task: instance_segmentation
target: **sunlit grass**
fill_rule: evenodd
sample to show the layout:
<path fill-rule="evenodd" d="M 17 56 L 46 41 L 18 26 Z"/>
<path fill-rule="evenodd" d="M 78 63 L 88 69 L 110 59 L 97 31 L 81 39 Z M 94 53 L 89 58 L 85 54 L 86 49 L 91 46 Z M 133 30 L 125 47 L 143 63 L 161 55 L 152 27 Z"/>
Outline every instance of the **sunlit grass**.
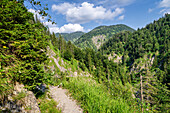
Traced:
<path fill-rule="evenodd" d="M 70 92 L 74 98 L 80 102 L 82 107 L 84 111 L 84 112 L 93 113 L 132 113 L 133 111 L 130 107 L 126 102 L 126 101 L 120 98 L 115 98 L 109 93 L 104 85 L 100 84 L 93 80 L 92 79 L 79 77 L 78 78 L 74 77 L 75 78 L 69 78 L 69 80 L 64 82 L 63 84 L 64 88 L 70 89 L 69 90 Z"/>

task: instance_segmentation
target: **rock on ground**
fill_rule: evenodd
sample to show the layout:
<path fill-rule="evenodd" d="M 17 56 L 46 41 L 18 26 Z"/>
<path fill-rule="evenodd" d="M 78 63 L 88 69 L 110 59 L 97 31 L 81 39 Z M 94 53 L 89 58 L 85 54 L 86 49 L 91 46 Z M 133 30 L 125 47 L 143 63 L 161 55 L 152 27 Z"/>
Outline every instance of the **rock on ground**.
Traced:
<path fill-rule="evenodd" d="M 36 98 L 33 93 L 34 92 L 29 91 L 26 89 L 25 89 L 23 84 L 16 83 L 15 87 L 14 85 L 14 90 L 12 94 L 10 96 L 9 94 L 6 100 L 5 98 L 5 103 L 2 104 L 4 105 L 0 105 L 0 109 L 2 109 L 2 113 L 11 113 L 9 112 L 16 113 L 40 113 L 40 111 L 37 101 L 36 102 Z M 25 95 L 22 97 L 18 95 L 22 95 L 20 94 Z"/>

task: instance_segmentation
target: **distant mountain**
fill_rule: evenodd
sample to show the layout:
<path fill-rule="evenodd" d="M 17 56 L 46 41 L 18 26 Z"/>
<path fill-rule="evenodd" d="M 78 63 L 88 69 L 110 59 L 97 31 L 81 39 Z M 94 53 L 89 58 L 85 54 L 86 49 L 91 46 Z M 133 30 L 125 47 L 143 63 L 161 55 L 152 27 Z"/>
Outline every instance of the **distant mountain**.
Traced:
<path fill-rule="evenodd" d="M 145 53 L 154 52 L 154 53 L 158 51 L 159 51 L 160 54 L 164 54 L 169 51 L 168 47 L 169 48 L 170 30 L 170 14 L 168 14 L 164 16 L 166 17 L 160 18 L 160 19 L 149 24 L 145 27 L 136 31 L 132 33 L 127 31 L 126 32 L 122 32 L 115 35 L 111 38 L 105 43 L 103 45 L 99 50 L 105 54 L 109 54 L 108 55 L 114 52 L 114 53 L 123 55 L 125 51 L 126 52 L 127 52 L 131 58 L 135 59 L 138 58 L 142 57 Z"/>
<path fill-rule="evenodd" d="M 56 32 L 56 37 L 59 37 L 59 34 L 61 34 L 64 38 L 67 42 L 68 41 L 71 40 L 69 41 L 74 42 L 84 34 L 86 33 L 79 31 L 76 32 L 70 33 L 57 33 Z"/>
<path fill-rule="evenodd" d="M 84 48 L 88 47 L 93 49 L 95 50 L 99 49 L 102 44 L 109 39 L 113 37 L 112 36 L 123 31 L 127 31 L 134 32 L 135 30 L 127 26 L 122 24 L 118 24 L 118 25 L 105 26 L 101 26 L 97 27 L 91 31 L 83 35 L 77 40 L 75 41 L 75 45 L 77 45 L 79 47 Z"/>

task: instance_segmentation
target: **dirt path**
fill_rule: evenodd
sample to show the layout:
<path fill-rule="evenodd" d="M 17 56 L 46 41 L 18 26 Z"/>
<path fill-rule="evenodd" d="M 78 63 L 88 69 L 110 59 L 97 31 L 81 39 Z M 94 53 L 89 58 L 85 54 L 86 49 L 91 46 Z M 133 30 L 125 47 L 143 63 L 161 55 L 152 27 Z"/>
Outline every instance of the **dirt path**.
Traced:
<path fill-rule="evenodd" d="M 66 96 L 67 90 L 65 89 L 59 88 L 56 86 L 50 86 L 49 90 L 52 98 L 58 103 L 58 107 L 62 110 L 63 113 L 83 113 L 83 110 L 79 107 L 81 106 L 78 106 L 76 101 L 72 99 L 67 95 Z M 59 60 L 59 56 L 57 59 L 54 57 L 56 55 L 53 51 L 48 48 L 49 50 L 49 58 L 52 58 L 57 66 L 60 70 L 60 71 L 64 72 L 67 71 L 64 67 L 60 66 L 59 62 L 58 64 Z M 77 76 L 77 73 L 73 74 Z"/>
<path fill-rule="evenodd" d="M 56 86 L 51 86 L 50 88 L 50 92 L 53 99 L 57 102 L 58 102 L 58 107 L 61 108 L 62 112 L 65 113 L 83 113 L 83 111 L 76 103 L 76 101 L 75 101 L 68 96 L 66 94 L 67 90 L 65 89 L 59 88 Z"/>

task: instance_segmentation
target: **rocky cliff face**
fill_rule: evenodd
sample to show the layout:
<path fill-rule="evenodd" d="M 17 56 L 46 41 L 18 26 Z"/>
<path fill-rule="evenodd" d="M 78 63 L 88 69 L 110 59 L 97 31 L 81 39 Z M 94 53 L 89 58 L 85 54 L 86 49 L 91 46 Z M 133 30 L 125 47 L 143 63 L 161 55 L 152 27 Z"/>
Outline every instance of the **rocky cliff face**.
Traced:
<path fill-rule="evenodd" d="M 102 45 L 105 41 L 106 40 L 106 36 L 104 35 L 99 35 L 97 36 L 93 36 L 92 40 L 94 45 L 97 47 L 98 50 L 100 47 L 101 45 L 102 47 Z"/>
<path fill-rule="evenodd" d="M 5 113 L 10 113 L 8 112 L 17 113 L 40 113 L 40 109 L 39 109 L 37 101 L 36 102 L 36 98 L 33 93 L 34 92 L 28 91 L 28 90 L 24 88 L 24 85 L 17 83 L 16 84 L 14 87 L 14 89 L 12 93 L 13 94 L 8 95 L 8 97 L 6 97 L 0 105 L 0 112 Z"/>

